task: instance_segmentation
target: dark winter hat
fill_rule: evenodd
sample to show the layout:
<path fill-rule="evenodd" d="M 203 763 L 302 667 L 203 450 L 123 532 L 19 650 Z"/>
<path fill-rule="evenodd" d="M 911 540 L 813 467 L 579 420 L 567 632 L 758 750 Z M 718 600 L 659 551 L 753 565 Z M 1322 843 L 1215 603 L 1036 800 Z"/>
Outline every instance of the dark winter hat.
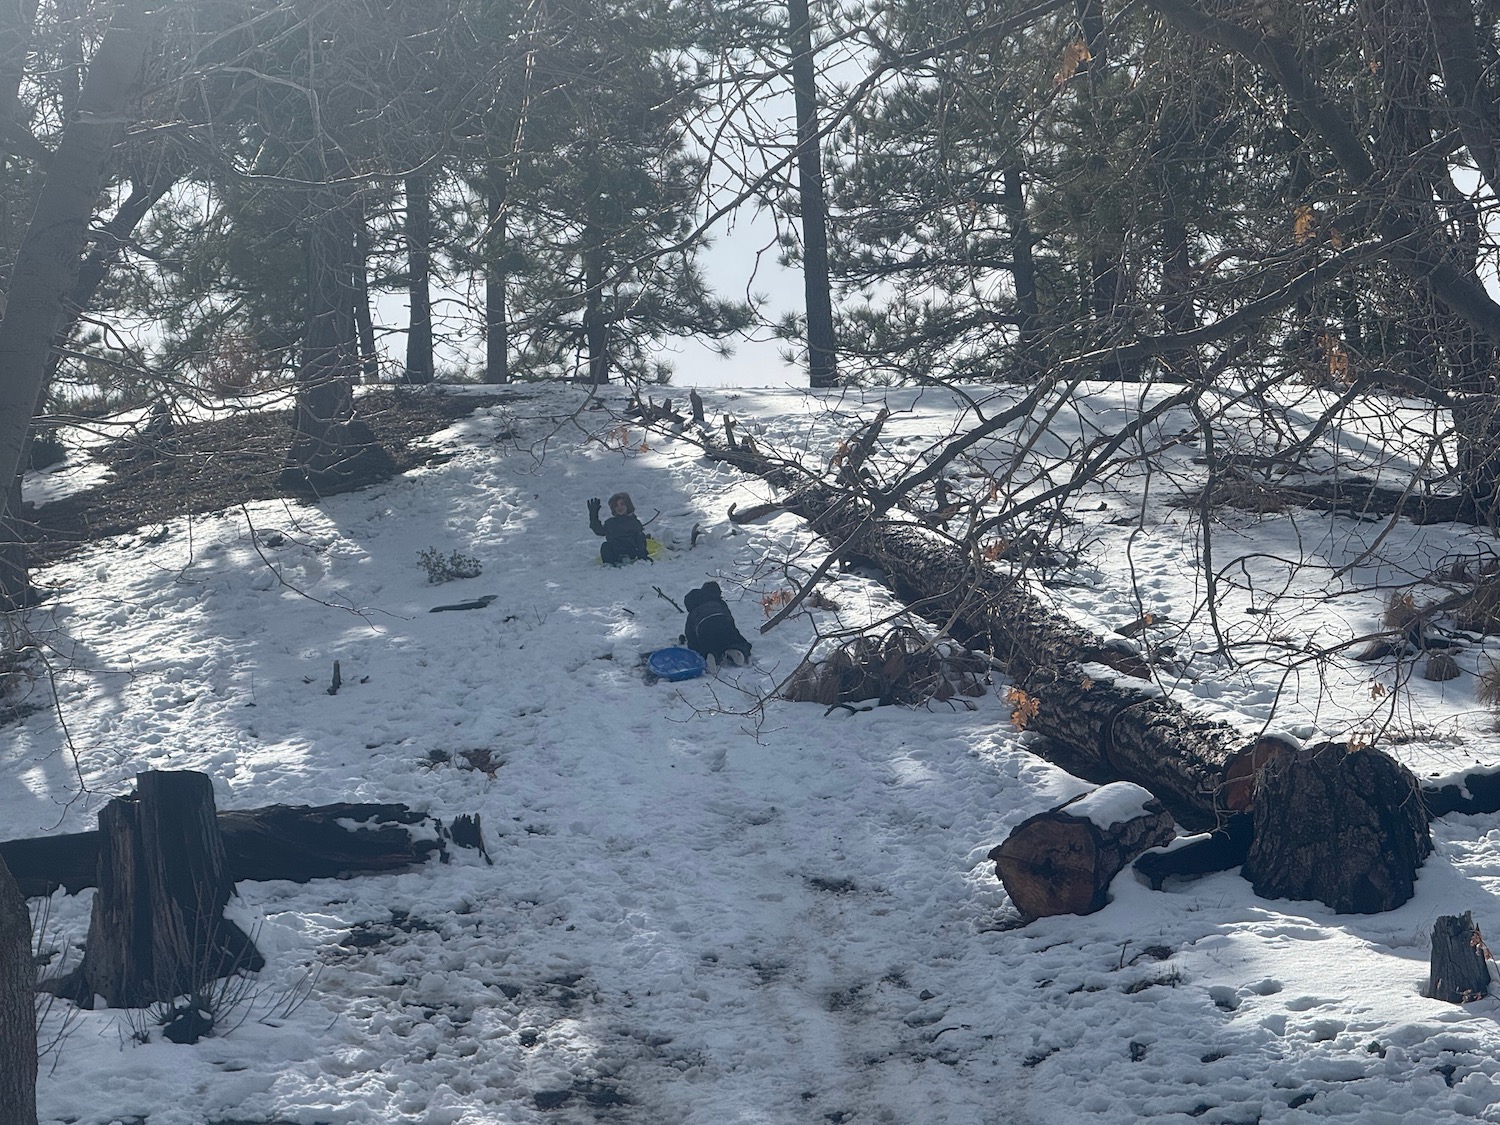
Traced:
<path fill-rule="evenodd" d="M 627 513 L 633 514 L 635 510 L 632 500 L 628 493 L 623 491 L 613 494 L 608 501 L 608 508 L 613 511 L 618 501 L 623 501 Z"/>
<path fill-rule="evenodd" d="M 703 592 L 708 598 L 713 599 L 724 600 L 720 586 L 715 581 L 708 581 L 701 588 Z"/>

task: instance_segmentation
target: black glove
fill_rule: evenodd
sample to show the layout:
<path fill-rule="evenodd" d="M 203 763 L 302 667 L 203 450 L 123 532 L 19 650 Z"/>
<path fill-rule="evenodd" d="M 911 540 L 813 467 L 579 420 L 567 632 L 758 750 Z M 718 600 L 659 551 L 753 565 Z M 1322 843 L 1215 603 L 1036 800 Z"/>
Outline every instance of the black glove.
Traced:
<path fill-rule="evenodd" d="M 601 500 L 596 497 L 588 500 L 588 510 L 592 519 L 597 519 L 601 508 Z"/>

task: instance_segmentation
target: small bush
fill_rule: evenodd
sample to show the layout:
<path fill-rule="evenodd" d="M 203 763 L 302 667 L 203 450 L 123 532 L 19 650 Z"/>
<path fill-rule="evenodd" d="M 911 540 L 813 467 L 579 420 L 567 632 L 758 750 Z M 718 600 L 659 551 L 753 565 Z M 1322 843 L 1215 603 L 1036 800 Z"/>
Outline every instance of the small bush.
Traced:
<path fill-rule="evenodd" d="M 418 559 L 428 576 L 429 583 L 438 584 L 457 579 L 465 579 L 479 576 L 482 572 L 482 566 L 477 558 L 463 554 L 456 550 L 445 556 L 436 547 L 430 547 L 419 552 Z"/>

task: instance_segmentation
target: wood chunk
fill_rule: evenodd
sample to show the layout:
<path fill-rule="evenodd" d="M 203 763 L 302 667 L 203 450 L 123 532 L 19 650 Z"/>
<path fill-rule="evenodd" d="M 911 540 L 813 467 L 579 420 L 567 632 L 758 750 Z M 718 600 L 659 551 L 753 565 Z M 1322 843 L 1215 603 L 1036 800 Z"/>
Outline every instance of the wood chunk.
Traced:
<path fill-rule="evenodd" d="M 1243 871 L 1261 897 L 1320 901 L 1342 913 L 1373 913 L 1397 908 L 1413 896 L 1417 870 L 1432 848 L 1427 810 L 1415 778 L 1389 755 L 1374 749 L 1353 750 L 1341 744 L 1324 744 L 1277 757 L 1261 770 L 1256 787 L 1254 833 Z"/>
<path fill-rule="evenodd" d="M 1490 954 L 1472 917 L 1472 911 L 1459 916 L 1439 916 L 1432 932 L 1429 982 L 1426 994 L 1429 998 L 1461 1004 L 1482 998 L 1489 993 L 1490 977 L 1488 963 Z"/>
<path fill-rule="evenodd" d="M 1099 910 L 1108 902 L 1108 887 L 1116 875 L 1147 849 L 1164 845 L 1176 836 L 1171 817 L 1162 804 L 1141 787 L 1125 783 L 1113 783 L 1023 821 L 989 855 L 1012 902 L 1023 915 L 1031 919 L 1062 914 L 1087 914 Z"/>

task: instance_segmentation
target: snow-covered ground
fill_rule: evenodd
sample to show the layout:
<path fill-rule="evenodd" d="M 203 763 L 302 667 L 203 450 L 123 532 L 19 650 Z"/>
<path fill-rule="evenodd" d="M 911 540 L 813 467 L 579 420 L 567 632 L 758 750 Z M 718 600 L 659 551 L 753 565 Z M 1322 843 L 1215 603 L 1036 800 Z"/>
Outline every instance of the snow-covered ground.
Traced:
<path fill-rule="evenodd" d="M 791 514 L 736 528 L 725 512 L 771 497 L 767 485 L 584 402 L 579 387 L 526 386 L 434 439 L 451 460 L 313 507 L 268 501 L 102 544 L 35 577 L 56 594 L 26 622 L 48 654 L 58 704 L 4 728 L 0 814 L 11 838 L 82 829 L 144 769 L 195 769 L 211 775 L 220 808 L 394 800 L 442 818 L 479 813 L 493 865 L 471 850 L 409 872 L 306 883 L 242 882 L 231 909 L 269 961 L 225 1015 L 232 1028 L 190 1046 L 168 1043 L 141 1013 L 47 1009 L 39 1107 L 45 1123 L 364 1125 L 615 1121 L 659 1125 L 823 1122 L 964 1125 L 1095 1122 L 1500 1121 L 1500 1001 L 1454 1006 L 1422 998 L 1434 918 L 1471 909 L 1482 930 L 1500 934 L 1500 816 L 1442 819 L 1412 902 L 1384 916 L 1339 916 L 1317 903 L 1259 900 L 1234 870 L 1154 892 L 1127 871 L 1102 912 L 1020 926 L 986 855 L 1018 822 L 1089 788 L 1026 750 L 998 679 L 975 705 L 837 712 L 769 697 L 816 642 L 901 610 L 872 578 L 836 570 L 821 591 L 829 601 L 760 635 L 765 608 L 815 568 L 825 547 Z M 1223 707 L 1284 729 L 1377 739 L 1424 776 L 1495 761 L 1493 717 L 1473 696 L 1486 645 L 1460 650 L 1461 678 L 1430 684 L 1401 667 L 1318 653 L 1376 628 L 1387 589 L 1491 542 L 1471 530 L 1217 508 L 1211 515 L 1216 612 L 1206 612 L 1200 513 L 1180 505 L 1205 450 L 1180 409 L 1125 449 L 1139 452 L 1075 500 L 1046 596 L 1105 630 L 1151 614 L 1150 645 L 1173 649 L 1161 685 L 1193 708 Z M 708 390 L 710 416 L 732 413 L 757 442 L 823 466 L 852 427 L 890 405 L 879 471 L 927 449 L 959 423 L 963 398 L 935 390 L 818 397 L 792 391 Z M 1019 462 L 1026 496 L 1063 482 L 1071 471 L 1068 439 L 1112 433 L 1166 393 L 1086 387 L 1039 435 L 1014 427 L 954 467 L 956 486 L 989 502 L 987 469 Z M 645 683 L 640 654 L 677 640 L 684 592 L 714 578 L 755 646 L 753 665 L 682 683 Z M 625 488 L 671 552 L 654 564 L 602 568 L 584 502 Z M 35 908 L 43 947 L 78 958 L 91 897 L 58 895 Z M 419 551 L 473 555 L 482 576 L 430 585 Z M 1373 411 L 1372 424 L 1407 427 L 1421 464 L 1423 415 Z M 1218 438 L 1249 441 L 1268 414 L 1262 403 Z M 487 610 L 430 614 L 431 606 L 495 594 Z M 1277 408 L 1288 427 L 1317 412 L 1312 398 Z M 1357 426 L 1332 433 L 1359 456 Z"/>

